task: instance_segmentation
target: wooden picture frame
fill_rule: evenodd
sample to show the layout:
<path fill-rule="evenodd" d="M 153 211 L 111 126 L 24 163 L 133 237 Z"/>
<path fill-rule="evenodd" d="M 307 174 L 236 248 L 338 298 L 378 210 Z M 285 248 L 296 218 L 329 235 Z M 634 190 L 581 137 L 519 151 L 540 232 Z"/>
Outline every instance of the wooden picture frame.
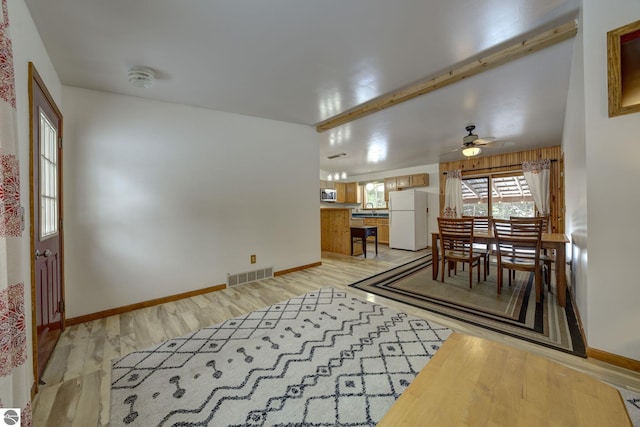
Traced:
<path fill-rule="evenodd" d="M 640 111 L 640 20 L 608 32 L 607 37 L 608 79 L 608 107 L 609 117 L 623 115 Z"/>

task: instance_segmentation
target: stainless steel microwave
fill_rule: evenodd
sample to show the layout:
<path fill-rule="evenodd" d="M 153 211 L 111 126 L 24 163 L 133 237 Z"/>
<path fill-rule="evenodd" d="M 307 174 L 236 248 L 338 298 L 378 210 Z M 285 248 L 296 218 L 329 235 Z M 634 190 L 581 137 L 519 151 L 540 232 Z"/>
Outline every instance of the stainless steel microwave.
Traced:
<path fill-rule="evenodd" d="M 337 193 L 335 189 L 321 189 L 320 192 L 320 200 L 323 202 L 336 202 L 337 198 Z"/>

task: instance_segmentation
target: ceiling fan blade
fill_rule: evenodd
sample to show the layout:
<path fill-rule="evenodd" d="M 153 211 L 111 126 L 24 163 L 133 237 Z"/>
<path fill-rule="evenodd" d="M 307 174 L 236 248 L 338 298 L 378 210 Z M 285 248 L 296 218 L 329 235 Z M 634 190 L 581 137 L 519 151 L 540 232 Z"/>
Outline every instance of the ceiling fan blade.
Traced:
<path fill-rule="evenodd" d="M 481 144 L 477 144 L 480 145 L 483 147 L 493 148 L 498 147 L 502 145 L 502 142 L 500 141 L 492 141 Z"/>
<path fill-rule="evenodd" d="M 515 141 L 501 140 L 496 140 L 483 145 L 481 146 L 491 148 L 496 148 L 509 147 L 515 145 Z"/>
<path fill-rule="evenodd" d="M 448 154 L 457 152 L 464 148 L 463 146 L 459 146 L 459 144 L 456 148 L 450 149 L 452 148 L 447 148 L 446 150 L 441 152 L 440 155 L 448 155 Z"/>
<path fill-rule="evenodd" d="M 473 143 L 476 145 L 486 145 L 488 144 L 496 141 L 496 138 L 494 137 L 484 137 L 476 139 Z"/>

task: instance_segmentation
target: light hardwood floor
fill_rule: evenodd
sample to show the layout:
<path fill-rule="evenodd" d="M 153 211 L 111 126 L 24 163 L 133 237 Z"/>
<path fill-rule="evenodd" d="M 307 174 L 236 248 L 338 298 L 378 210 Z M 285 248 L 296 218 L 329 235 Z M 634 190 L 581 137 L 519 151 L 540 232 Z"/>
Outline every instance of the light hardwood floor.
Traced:
<path fill-rule="evenodd" d="M 323 287 L 333 287 L 347 290 L 359 297 L 390 306 L 398 310 L 447 326 L 456 331 L 495 340 L 544 356 L 605 381 L 640 392 L 640 374 L 591 359 L 585 359 L 549 349 L 466 324 L 400 303 L 347 287 L 351 283 L 402 264 L 425 254 L 428 250 L 416 252 L 393 250 L 380 244 L 378 256 L 368 252 L 369 259 L 322 253 L 322 265 L 270 279 L 168 303 L 69 327 L 63 333 L 42 378 L 44 382 L 34 400 L 33 426 L 109 426 L 110 386 L 111 361 L 132 352 L 146 348 L 164 341 L 283 300 Z"/>

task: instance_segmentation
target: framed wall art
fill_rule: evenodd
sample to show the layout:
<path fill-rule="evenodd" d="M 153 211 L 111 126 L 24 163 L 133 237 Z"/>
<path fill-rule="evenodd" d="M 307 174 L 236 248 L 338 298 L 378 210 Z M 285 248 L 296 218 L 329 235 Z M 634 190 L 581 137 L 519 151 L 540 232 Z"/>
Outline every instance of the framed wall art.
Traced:
<path fill-rule="evenodd" d="M 609 117 L 622 115 L 640 111 L 640 20 L 607 32 L 608 70 L 608 104 Z"/>

